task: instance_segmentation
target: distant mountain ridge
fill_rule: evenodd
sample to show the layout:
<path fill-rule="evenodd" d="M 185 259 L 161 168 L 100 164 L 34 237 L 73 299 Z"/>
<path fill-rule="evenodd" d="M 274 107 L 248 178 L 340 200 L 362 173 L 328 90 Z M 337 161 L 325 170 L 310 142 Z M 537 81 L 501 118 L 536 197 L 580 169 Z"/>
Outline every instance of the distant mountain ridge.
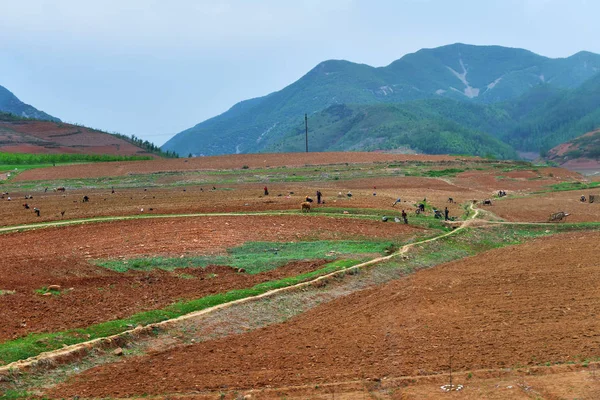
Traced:
<path fill-rule="evenodd" d="M 59 122 L 61 120 L 42 111 L 38 110 L 32 106 L 24 103 L 20 100 L 10 91 L 4 87 L 0 85 L 0 111 L 13 114 L 22 117 Z"/>
<path fill-rule="evenodd" d="M 285 147 L 280 141 L 289 136 L 302 122 L 304 113 L 314 116 L 332 106 L 343 104 L 349 106 L 401 103 L 430 99 L 452 100 L 468 108 L 470 103 L 482 105 L 481 112 L 489 109 L 484 106 L 506 103 L 517 99 L 541 85 L 558 91 L 575 89 L 600 72 L 600 55 L 583 51 L 567 58 L 551 59 L 526 50 L 492 46 L 478 46 L 455 44 L 432 49 L 425 49 L 407 55 L 385 67 L 375 68 L 367 65 L 338 60 L 323 61 L 297 81 L 281 90 L 262 97 L 240 102 L 224 113 L 177 134 L 161 148 L 185 154 L 189 153 L 209 155 L 246 152 L 260 152 Z M 520 144 L 513 134 L 519 121 L 511 115 L 507 119 L 508 125 L 499 127 L 497 132 L 484 132 Z M 525 144 L 529 148 L 542 145 L 536 142 Z M 501 106 L 505 113 L 509 107 Z M 357 148 L 353 143 L 349 148 Z"/>

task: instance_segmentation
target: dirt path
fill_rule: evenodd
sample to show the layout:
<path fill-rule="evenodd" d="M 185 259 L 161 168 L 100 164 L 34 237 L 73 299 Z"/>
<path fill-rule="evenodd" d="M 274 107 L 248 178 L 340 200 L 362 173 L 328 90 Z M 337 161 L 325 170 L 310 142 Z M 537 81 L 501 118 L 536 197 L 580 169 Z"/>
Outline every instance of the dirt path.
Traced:
<path fill-rule="evenodd" d="M 205 390 L 236 389 L 321 385 L 327 383 L 370 379 L 385 380 L 409 376 L 434 375 L 448 370 L 449 349 L 453 348 L 453 370 L 460 371 L 514 368 L 519 365 L 578 362 L 597 356 L 600 322 L 595 316 L 600 309 L 599 290 L 596 283 L 600 277 L 595 251 L 600 234 L 578 232 L 540 239 L 508 249 L 493 250 L 477 256 L 441 265 L 379 287 L 355 293 L 322 305 L 283 323 L 246 333 L 150 354 L 91 369 L 51 391 L 49 396 L 130 396 L 143 394 L 192 393 Z"/>
<path fill-rule="evenodd" d="M 268 297 L 274 296 L 279 293 L 298 289 L 309 285 L 313 285 L 319 282 L 341 274 L 345 274 L 351 271 L 360 269 L 395 258 L 408 252 L 412 247 L 441 239 L 457 233 L 469 225 L 477 216 L 479 212 L 471 203 L 470 209 L 474 212 L 470 219 L 456 229 L 430 239 L 420 241 L 405 245 L 401 249 L 394 253 L 384 257 L 379 257 L 364 263 L 359 264 L 342 270 L 331 273 L 306 282 L 270 291 L 263 294 L 223 304 L 197 312 L 185 315 L 175 319 L 165 321 L 155 324 L 147 325 L 144 330 L 151 329 L 155 326 L 159 327 L 179 322 L 183 320 L 193 318 L 213 312 L 220 309 Z M 0 374 L 5 373 L 10 370 L 26 368 L 40 361 L 45 360 L 64 358 L 66 355 L 78 352 L 82 349 L 88 349 L 101 344 L 103 339 L 97 339 L 64 348 L 55 351 L 44 353 L 26 360 L 19 361 L 0 367 Z M 127 336 L 139 334 L 140 329 L 136 328 L 111 337 L 111 339 L 121 338 Z"/>

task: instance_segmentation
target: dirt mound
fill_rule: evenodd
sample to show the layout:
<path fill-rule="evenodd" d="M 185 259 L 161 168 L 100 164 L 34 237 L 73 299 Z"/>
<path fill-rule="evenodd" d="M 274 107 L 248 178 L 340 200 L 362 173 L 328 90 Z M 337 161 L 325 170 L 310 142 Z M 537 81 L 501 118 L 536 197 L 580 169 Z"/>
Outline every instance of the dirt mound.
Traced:
<path fill-rule="evenodd" d="M 208 389 L 262 388 L 295 385 L 317 385 L 327 382 L 435 374 L 448 371 L 451 351 L 454 371 L 493 368 L 502 368 L 551 362 L 568 362 L 598 356 L 600 321 L 596 315 L 600 307 L 600 290 L 597 283 L 600 278 L 597 256 L 600 233 L 576 233 L 541 239 L 519 246 L 491 251 L 478 256 L 442 265 L 380 287 L 359 292 L 318 307 L 287 322 L 244 334 L 137 357 L 89 370 L 49 392 L 55 396 L 128 396 L 145 394 L 192 393 Z"/>
<path fill-rule="evenodd" d="M 99 131 L 83 127 L 58 122 L 42 121 L 20 121 L 8 122 L 0 121 L 0 151 L 18 153 L 57 154 L 62 153 L 126 155 L 150 155 L 142 149 L 118 137 Z"/>

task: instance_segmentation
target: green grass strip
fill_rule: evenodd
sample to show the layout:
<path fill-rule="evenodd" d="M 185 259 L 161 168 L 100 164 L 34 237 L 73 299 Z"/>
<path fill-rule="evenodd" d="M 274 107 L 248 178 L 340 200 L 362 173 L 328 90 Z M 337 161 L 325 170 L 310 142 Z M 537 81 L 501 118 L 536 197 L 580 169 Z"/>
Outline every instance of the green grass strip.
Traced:
<path fill-rule="evenodd" d="M 600 187 L 600 181 L 595 181 L 587 183 L 577 181 L 575 182 L 563 182 L 548 186 L 552 189 L 550 191 L 564 191 L 583 190 L 587 190 L 596 188 Z M 538 191 L 537 191 L 533 194 L 541 193 L 545 193 L 549 191 Z"/>
<path fill-rule="evenodd" d="M 250 242 L 227 250 L 228 255 L 208 256 L 172 257 L 147 257 L 124 260 L 107 260 L 95 261 L 96 265 L 119 272 L 125 272 L 130 270 L 141 271 L 148 271 L 156 269 L 172 271 L 178 268 L 203 268 L 209 265 L 221 265 L 244 269 L 246 273 L 255 274 L 272 270 L 293 261 L 309 259 L 327 259 L 332 260 L 342 257 L 361 257 L 373 254 L 382 254 L 387 250 L 391 253 L 394 249 L 394 244 L 389 241 L 311 241 L 309 242 Z"/>
<path fill-rule="evenodd" d="M 59 349 L 65 345 L 71 345 L 120 333 L 129 330 L 138 325 L 145 325 L 179 317 L 186 314 L 229 302 L 265 293 L 271 290 L 282 288 L 306 281 L 334 271 L 344 269 L 359 263 L 359 260 L 341 260 L 327 264 L 321 269 L 296 276 L 259 284 L 249 288 L 232 290 L 227 292 L 208 296 L 193 300 L 175 303 L 163 309 L 140 312 L 128 318 L 100 323 L 84 328 L 53 333 L 33 334 L 17 339 L 0 343 L 0 365 L 5 365 L 15 361 L 38 355 L 43 352 Z"/>

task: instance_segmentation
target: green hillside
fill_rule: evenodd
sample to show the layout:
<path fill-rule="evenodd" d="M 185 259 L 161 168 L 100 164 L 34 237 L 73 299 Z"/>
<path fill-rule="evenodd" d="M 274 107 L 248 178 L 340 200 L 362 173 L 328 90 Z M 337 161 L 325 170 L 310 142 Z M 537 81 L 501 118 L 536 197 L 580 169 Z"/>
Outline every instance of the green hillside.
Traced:
<path fill-rule="evenodd" d="M 536 89 L 509 105 L 504 106 L 517 123 L 516 128 L 503 136 L 503 140 L 517 148 L 524 150 L 540 150 L 544 153 L 559 144 L 590 131 L 600 128 L 600 73 L 585 82 L 578 88 L 571 90 L 557 90 L 546 86 Z"/>
<path fill-rule="evenodd" d="M 340 151 L 390 149 L 406 148 L 429 154 L 470 154 L 482 156 L 493 156 L 499 158 L 518 158 L 512 148 L 486 133 L 465 127 L 449 119 L 441 118 L 442 113 L 431 111 L 429 102 L 416 102 L 411 104 L 347 105 L 335 105 L 311 117 L 311 127 L 309 137 L 309 146 L 311 151 Z M 290 152 L 303 151 L 305 144 L 305 133 L 303 125 L 299 125 L 291 132 L 264 150 L 278 152 Z M 474 121 L 478 118 L 465 112 L 462 117 L 476 125 L 485 125 L 487 121 Z M 446 111 L 450 111 L 453 102 L 439 102 L 438 106 L 449 106 Z"/>
<path fill-rule="evenodd" d="M 405 56 L 386 67 L 376 68 L 366 65 L 336 60 L 326 61 L 318 65 L 297 81 L 281 90 L 262 97 L 239 103 L 226 112 L 180 133 L 163 145 L 163 149 L 186 154 L 190 153 L 208 155 L 242 152 L 258 152 L 273 148 L 279 139 L 293 131 L 302 123 L 304 114 L 315 115 L 331 106 L 342 104 L 366 105 L 403 103 L 427 99 L 452 99 L 469 106 L 486 105 L 513 101 L 539 86 L 558 92 L 575 88 L 600 71 L 600 55 L 583 52 L 564 59 L 550 59 L 525 50 L 492 46 L 476 46 L 457 44 L 433 49 L 425 49 Z M 526 116 L 516 116 L 520 111 L 510 110 L 509 114 L 494 121 L 477 117 L 484 125 L 468 124 L 465 128 L 485 131 L 528 149 L 542 145 L 540 141 L 519 141 L 517 126 Z M 472 109 L 497 114 L 497 109 L 481 107 Z M 508 110 L 509 106 L 498 107 Z"/>
<path fill-rule="evenodd" d="M 38 110 L 32 106 L 24 103 L 17 98 L 12 92 L 0 85 L 0 111 L 13 114 L 21 117 L 60 122 L 60 120 L 43 112 Z"/>

